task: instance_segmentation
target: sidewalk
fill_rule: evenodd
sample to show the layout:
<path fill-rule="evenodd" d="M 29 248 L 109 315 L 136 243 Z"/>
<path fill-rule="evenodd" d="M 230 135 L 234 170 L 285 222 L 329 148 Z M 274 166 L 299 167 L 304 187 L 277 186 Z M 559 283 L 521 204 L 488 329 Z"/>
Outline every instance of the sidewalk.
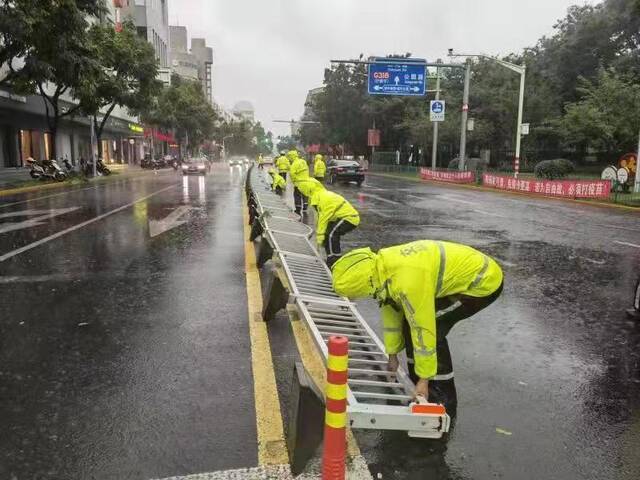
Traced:
<path fill-rule="evenodd" d="M 120 179 L 147 174 L 154 171 L 150 170 L 144 170 L 140 167 L 136 165 L 128 165 L 114 164 L 108 166 L 114 174 L 106 177 L 102 176 L 94 179 L 82 179 L 79 177 L 73 177 L 63 182 L 43 181 L 31 179 L 28 168 L 0 168 L 0 197 L 14 194 L 70 187 L 79 184 L 91 183 L 107 181 L 111 179 Z M 164 172 L 168 171 L 167 168 L 159 171 Z"/>

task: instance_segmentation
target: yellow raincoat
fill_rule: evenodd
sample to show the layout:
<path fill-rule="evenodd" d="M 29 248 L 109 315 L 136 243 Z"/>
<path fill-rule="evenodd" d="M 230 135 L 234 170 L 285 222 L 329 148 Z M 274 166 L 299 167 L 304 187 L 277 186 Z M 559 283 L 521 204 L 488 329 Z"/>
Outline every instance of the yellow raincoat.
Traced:
<path fill-rule="evenodd" d="M 285 173 L 289 171 L 290 167 L 290 163 L 287 157 L 283 155 L 280 155 L 276 160 L 275 164 L 278 169 L 279 173 Z"/>
<path fill-rule="evenodd" d="M 309 179 L 309 167 L 306 162 L 304 158 L 298 157 L 297 154 L 295 158 L 291 164 L 290 173 L 292 181 L 296 186 L 301 180 Z"/>
<path fill-rule="evenodd" d="M 314 169 L 314 177 L 320 179 L 324 179 L 326 174 L 326 165 L 325 163 L 322 155 L 319 154 L 315 156 Z"/>
<path fill-rule="evenodd" d="M 394 305 L 385 304 L 382 308 L 385 347 L 388 354 L 396 354 L 404 349 L 403 322 L 409 322 L 414 349 L 415 371 L 420 378 L 431 378 L 437 374 L 437 329 L 435 299 L 458 294 L 474 297 L 485 297 L 495 292 L 503 282 L 503 274 L 501 268 L 492 258 L 468 246 L 440 241 L 423 240 L 407 244 L 381 249 L 377 255 L 367 249 L 356 250 L 343 257 L 333 266 L 334 288 L 341 295 L 356 297 L 376 293 L 376 298 L 390 300 Z M 349 265 L 349 255 L 360 256 L 365 260 Z"/>
<path fill-rule="evenodd" d="M 274 191 L 278 188 L 285 190 L 287 185 L 285 179 L 274 169 L 270 169 L 269 174 L 271 175 L 272 179 L 272 184 L 271 186 Z"/>
<path fill-rule="evenodd" d="M 330 223 L 343 219 L 355 226 L 360 225 L 360 217 L 358 212 L 345 198 L 338 194 L 327 190 L 323 188 L 316 191 L 310 198 L 310 204 L 316 208 L 317 212 L 317 222 L 316 231 L 317 243 L 321 245 L 324 243 L 327 228 Z"/>

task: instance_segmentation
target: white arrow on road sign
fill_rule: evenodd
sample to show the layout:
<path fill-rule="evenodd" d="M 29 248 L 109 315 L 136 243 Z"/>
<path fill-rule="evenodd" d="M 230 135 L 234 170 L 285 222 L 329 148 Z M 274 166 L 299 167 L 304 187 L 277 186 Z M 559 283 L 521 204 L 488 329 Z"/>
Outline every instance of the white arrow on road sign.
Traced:
<path fill-rule="evenodd" d="M 24 217 L 34 217 L 23 221 L 17 222 L 4 222 L 0 223 L 0 234 L 9 232 L 33 227 L 41 225 L 45 223 L 44 220 L 52 218 L 72 212 L 79 209 L 81 207 L 71 207 L 67 208 L 61 209 L 37 210 L 34 209 L 10 212 L 0 214 L 0 220 L 7 218 Z"/>
<path fill-rule="evenodd" d="M 399 76 L 396 76 L 394 80 L 396 85 L 399 85 L 400 80 Z"/>
<path fill-rule="evenodd" d="M 170 213 L 168 216 L 161 220 L 157 221 L 153 220 L 149 220 L 149 233 L 152 238 L 162 234 L 172 229 L 187 223 L 186 219 L 181 221 L 178 219 L 190 211 L 194 207 L 188 206 L 180 206 Z"/>
<path fill-rule="evenodd" d="M 430 102 L 430 120 L 433 122 L 441 122 L 445 120 L 446 105 L 444 100 L 434 100 Z"/>
<path fill-rule="evenodd" d="M 378 85 L 376 85 L 372 88 L 377 91 L 383 90 L 382 89 L 382 87 Z"/>

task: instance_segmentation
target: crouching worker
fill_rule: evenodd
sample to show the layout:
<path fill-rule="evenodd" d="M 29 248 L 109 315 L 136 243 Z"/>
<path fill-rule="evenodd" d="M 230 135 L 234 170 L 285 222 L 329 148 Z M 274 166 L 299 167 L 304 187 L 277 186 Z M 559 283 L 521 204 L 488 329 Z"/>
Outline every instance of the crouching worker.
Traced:
<path fill-rule="evenodd" d="M 286 181 L 278 172 L 275 168 L 270 168 L 268 172 L 270 174 L 272 181 L 271 187 L 274 192 L 279 195 L 283 195 L 286 188 Z"/>
<path fill-rule="evenodd" d="M 329 267 L 341 256 L 341 247 L 340 240 L 342 236 L 356 228 L 360 223 L 360 217 L 358 212 L 345 198 L 338 194 L 327 190 L 316 179 L 310 179 L 306 182 L 298 184 L 302 194 L 308 197 L 310 205 L 316 209 L 317 215 L 316 235 L 318 245 L 324 246 L 327 256 L 327 263 Z M 307 185 L 315 185 L 309 189 Z"/>
<path fill-rule="evenodd" d="M 447 407 L 455 410 L 456 400 L 451 357 L 446 336 L 456 323 L 472 316 L 487 307 L 499 297 L 503 288 L 503 273 L 497 262 L 488 256 L 468 246 L 440 241 L 423 240 L 382 249 L 376 254 L 370 248 L 357 249 L 345 255 L 332 266 L 334 290 L 340 295 L 352 298 L 372 297 L 380 303 L 384 332 L 384 341 L 389 360 L 388 369 L 395 372 L 399 367 L 398 354 L 405 349 L 409 364 L 409 371 L 416 386 L 415 395 L 429 399 L 430 388 L 438 396 L 452 392 L 453 397 Z"/>

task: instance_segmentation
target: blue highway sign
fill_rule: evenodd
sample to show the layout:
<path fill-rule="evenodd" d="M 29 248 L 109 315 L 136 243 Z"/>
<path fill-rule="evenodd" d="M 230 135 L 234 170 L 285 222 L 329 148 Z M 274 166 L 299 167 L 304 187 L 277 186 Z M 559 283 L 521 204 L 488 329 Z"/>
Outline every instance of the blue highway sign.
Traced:
<path fill-rule="evenodd" d="M 368 93 L 372 95 L 424 96 L 426 92 L 426 67 L 424 64 L 407 62 L 408 63 L 384 62 L 370 64 L 368 78 Z"/>

